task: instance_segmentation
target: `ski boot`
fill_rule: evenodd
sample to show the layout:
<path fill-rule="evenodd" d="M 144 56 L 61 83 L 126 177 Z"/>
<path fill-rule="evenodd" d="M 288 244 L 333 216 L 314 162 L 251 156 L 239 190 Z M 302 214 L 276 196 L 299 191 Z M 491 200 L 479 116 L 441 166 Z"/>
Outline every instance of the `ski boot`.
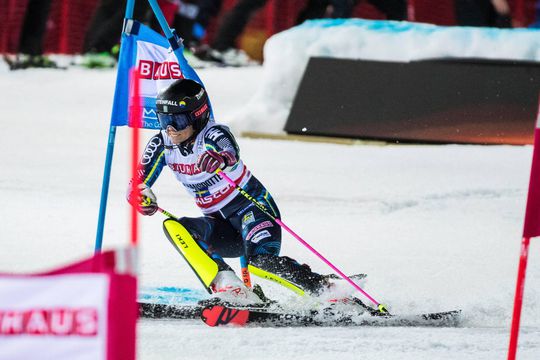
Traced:
<path fill-rule="evenodd" d="M 323 291 L 331 285 L 329 278 L 317 273 L 313 272 L 309 266 L 305 264 L 301 264 L 289 257 L 264 254 L 252 256 L 248 268 L 251 273 L 255 275 L 275 282 L 289 289 L 302 296 L 305 295 L 316 296 L 320 295 Z"/>
<path fill-rule="evenodd" d="M 220 270 L 211 284 L 211 289 L 213 294 L 212 297 L 219 300 L 219 302 L 225 302 L 231 304 L 247 306 L 248 305 L 264 305 L 264 300 L 259 297 L 254 291 L 245 286 L 242 280 L 235 274 L 233 270 Z"/>

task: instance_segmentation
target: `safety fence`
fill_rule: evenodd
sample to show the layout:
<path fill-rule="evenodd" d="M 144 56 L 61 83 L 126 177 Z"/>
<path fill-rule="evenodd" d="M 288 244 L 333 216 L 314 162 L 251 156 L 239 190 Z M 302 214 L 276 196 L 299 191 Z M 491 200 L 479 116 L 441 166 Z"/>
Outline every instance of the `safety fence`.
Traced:
<path fill-rule="evenodd" d="M 45 53 L 77 54 L 82 52 L 85 35 L 100 0 L 52 0 L 44 41 Z M 307 0 L 269 0 L 265 6 L 255 14 L 247 26 L 246 33 L 254 35 L 263 40 L 276 33 L 294 26 L 299 13 L 307 5 Z M 29 0 L 8 0 L 0 2 L 0 13 L 5 15 L 0 24 L 0 53 L 16 53 L 23 23 Z M 456 25 L 454 0 L 440 0 L 435 2 L 430 0 L 408 0 L 407 12 L 409 21 L 429 23 L 440 25 Z M 513 26 L 526 26 L 534 21 L 536 0 L 508 0 L 512 10 Z M 366 0 L 360 0 L 354 9 L 353 16 L 368 19 L 386 19 L 385 15 Z M 212 39 L 221 15 L 232 7 L 238 0 L 223 0 L 220 13 L 211 22 L 207 30 L 206 41 Z M 183 4 L 178 0 L 159 0 L 167 18 L 173 17 L 175 9 Z"/>

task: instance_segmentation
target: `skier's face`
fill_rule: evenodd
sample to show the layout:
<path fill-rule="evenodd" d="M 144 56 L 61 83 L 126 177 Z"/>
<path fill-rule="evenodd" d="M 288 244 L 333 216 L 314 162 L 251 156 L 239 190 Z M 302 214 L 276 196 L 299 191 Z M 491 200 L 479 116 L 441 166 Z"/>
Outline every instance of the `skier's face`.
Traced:
<path fill-rule="evenodd" d="M 167 127 L 166 131 L 172 142 L 176 145 L 180 144 L 185 141 L 189 139 L 194 133 L 193 125 L 192 127 L 191 125 L 180 131 L 176 131 L 173 127 L 169 126 Z"/>

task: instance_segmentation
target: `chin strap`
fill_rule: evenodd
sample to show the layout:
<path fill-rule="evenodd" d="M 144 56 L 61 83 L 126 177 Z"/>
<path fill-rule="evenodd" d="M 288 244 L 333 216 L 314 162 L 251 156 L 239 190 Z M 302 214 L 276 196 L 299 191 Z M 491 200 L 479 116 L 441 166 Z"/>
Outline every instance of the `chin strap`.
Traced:
<path fill-rule="evenodd" d="M 164 145 L 165 149 L 167 150 L 171 150 L 178 149 L 183 155 L 187 155 L 193 152 L 193 149 L 195 137 L 193 136 L 187 140 L 179 144 L 168 145 Z"/>

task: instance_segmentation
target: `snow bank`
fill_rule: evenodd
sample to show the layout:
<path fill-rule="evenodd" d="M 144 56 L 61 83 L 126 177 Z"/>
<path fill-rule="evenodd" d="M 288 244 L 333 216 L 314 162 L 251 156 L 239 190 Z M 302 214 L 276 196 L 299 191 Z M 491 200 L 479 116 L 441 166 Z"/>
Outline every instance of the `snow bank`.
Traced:
<path fill-rule="evenodd" d="M 258 90 L 247 105 L 235 116 L 236 120 L 232 125 L 237 131 L 257 131 L 269 133 L 277 133 L 282 132 L 296 91 L 310 57 L 325 57 L 405 62 L 413 60 L 456 57 L 540 61 L 540 34 L 538 30 L 524 29 L 507 29 L 456 27 L 445 27 L 416 23 L 385 21 L 375 21 L 356 19 L 314 20 L 275 35 L 267 41 L 264 51 L 265 58 L 263 79 Z"/>

